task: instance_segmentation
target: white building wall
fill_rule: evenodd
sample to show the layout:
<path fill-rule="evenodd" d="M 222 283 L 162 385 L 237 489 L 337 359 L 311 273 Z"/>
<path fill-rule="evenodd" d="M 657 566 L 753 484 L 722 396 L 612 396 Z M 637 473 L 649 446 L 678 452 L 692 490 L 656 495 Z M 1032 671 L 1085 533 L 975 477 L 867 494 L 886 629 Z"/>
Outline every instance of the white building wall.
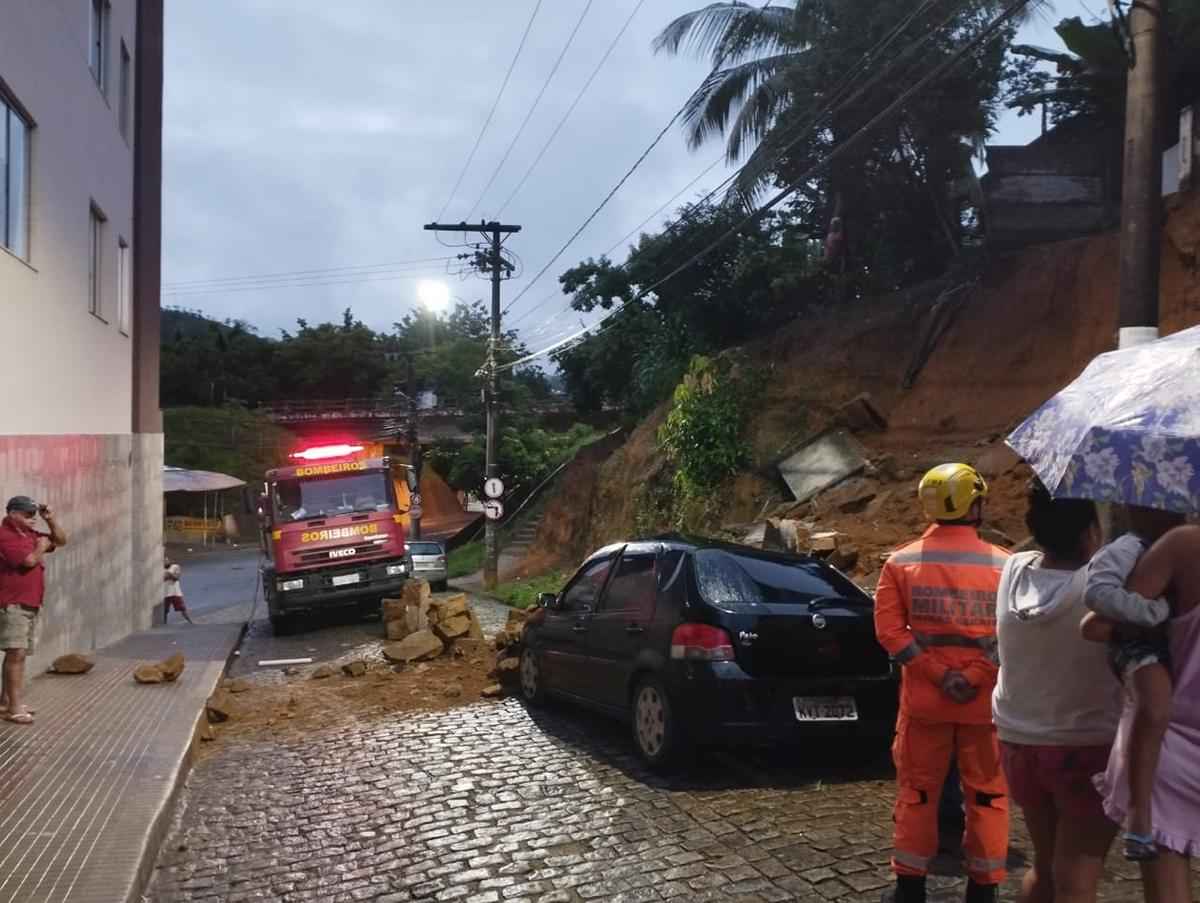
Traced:
<path fill-rule="evenodd" d="M 121 41 L 135 60 L 136 0 L 110 0 L 106 94 L 101 92 L 89 67 L 89 0 L 5 0 L 0 5 L 0 83 L 33 120 L 28 161 L 30 173 L 29 256 L 24 262 L 0 248 L 0 340 L 7 346 L 0 358 L 0 383 L 6 387 L 0 434 L 130 434 L 133 354 L 131 339 L 118 330 L 117 248 L 121 236 L 132 246 L 133 204 L 133 130 L 126 139 L 118 128 Z M 103 320 L 89 313 L 90 206 L 94 202 L 106 214 L 101 275 Z"/>

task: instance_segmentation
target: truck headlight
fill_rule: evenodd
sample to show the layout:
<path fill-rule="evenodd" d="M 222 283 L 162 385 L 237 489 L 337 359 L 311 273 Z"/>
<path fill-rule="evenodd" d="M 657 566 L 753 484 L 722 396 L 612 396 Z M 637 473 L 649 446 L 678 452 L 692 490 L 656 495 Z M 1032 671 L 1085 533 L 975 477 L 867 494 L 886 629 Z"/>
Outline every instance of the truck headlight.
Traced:
<path fill-rule="evenodd" d="M 304 589 L 304 581 L 301 577 L 300 579 L 281 580 L 277 581 L 277 589 L 282 592 Z"/>
<path fill-rule="evenodd" d="M 406 574 L 407 569 L 404 563 L 387 566 L 386 571 L 387 576 L 402 576 Z"/>

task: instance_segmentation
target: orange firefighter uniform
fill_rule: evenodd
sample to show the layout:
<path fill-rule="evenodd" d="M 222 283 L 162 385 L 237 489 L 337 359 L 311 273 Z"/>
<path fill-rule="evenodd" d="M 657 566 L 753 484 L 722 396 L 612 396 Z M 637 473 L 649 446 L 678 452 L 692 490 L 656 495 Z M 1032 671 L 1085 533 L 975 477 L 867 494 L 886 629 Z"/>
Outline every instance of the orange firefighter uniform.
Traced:
<path fill-rule="evenodd" d="M 953 757 L 957 757 L 966 803 L 965 851 L 969 876 L 978 884 L 998 884 L 1004 879 L 1008 837 L 1008 800 L 991 711 L 991 698 L 998 671 L 995 653 L 995 602 L 1000 572 L 1009 553 L 980 539 L 973 526 L 935 524 L 917 541 L 896 551 L 884 566 L 877 589 L 875 615 L 877 638 L 902 669 L 901 701 L 893 750 L 898 782 L 892 867 L 897 875 L 924 876 L 938 849 L 938 802 Z M 960 672 L 977 692 L 971 702 L 956 702 L 943 689 L 944 678 L 952 671 Z"/>

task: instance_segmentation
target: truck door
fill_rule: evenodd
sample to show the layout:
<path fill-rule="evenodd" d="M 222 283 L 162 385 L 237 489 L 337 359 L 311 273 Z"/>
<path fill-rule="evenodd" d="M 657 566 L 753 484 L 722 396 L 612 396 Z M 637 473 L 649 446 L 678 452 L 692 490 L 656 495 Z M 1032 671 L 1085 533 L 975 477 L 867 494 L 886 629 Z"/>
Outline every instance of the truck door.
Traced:
<path fill-rule="evenodd" d="M 584 695 L 606 706 L 623 710 L 628 702 L 626 694 L 638 654 L 649 638 L 649 631 L 654 616 L 657 591 L 655 548 L 626 546 L 586 633 L 587 679 Z"/>

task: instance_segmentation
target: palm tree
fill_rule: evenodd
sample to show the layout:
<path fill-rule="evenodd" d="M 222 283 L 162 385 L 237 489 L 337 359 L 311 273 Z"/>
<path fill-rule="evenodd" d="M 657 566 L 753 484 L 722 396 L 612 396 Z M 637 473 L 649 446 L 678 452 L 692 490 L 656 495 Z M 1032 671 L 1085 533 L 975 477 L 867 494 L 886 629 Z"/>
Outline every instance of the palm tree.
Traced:
<path fill-rule="evenodd" d="M 694 150 L 716 135 L 725 137 L 727 161 L 742 166 L 731 188 L 731 199 L 747 205 L 770 183 L 789 183 L 809 171 L 935 65 L 987 27 L 1003 4 L 994 0 L 967 0 L 950 19 L 945 6 L 925 0 L 797 0 L 791 5 L 754 5 L 737 1 L 713 3 L 672 20 L 654 42 L 656 52 L 687 53 L 709 58 L 713 69 L 689 99 L 682 114 L 688 142 Z M 911 206 L 918 191 L 933 234 L 943 257 L 956 250 L 962 223 L 949 186 L 972 172 L 971 158 L 993 126 L 1006 41 L 986 45 L 920 95 L 799 189 L 793 207 L 813 221 L 841 215 L 860 249 L 871 231 L 911 232 Z M 874 206 L 893 201 L 886 216 Z"/>

